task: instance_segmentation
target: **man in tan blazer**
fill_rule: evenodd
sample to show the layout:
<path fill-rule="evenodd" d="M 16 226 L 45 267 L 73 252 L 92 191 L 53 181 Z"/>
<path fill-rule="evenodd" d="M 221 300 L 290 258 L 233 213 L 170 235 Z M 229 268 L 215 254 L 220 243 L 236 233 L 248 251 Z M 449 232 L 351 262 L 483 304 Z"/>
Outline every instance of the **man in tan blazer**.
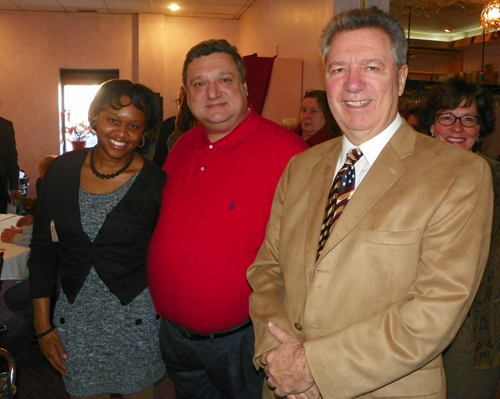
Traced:
<path fill-rule="evenodd" d="M 248 280 L 254 291 L 250 298 L 250 311 L 255 331 L 255 366 L 264 368 L 268 378 L 263 397 L 312 398 L 445 398 L 446 386 L 441 354 L 453 338 L 465 317 L 480 281 L 488 254 L 493 204 L 490 168 L 481 157 L 415 132 L 397 113 L 398 98 L 403 92 L 408 70 L 406 63 L 406 40 L 400 24 L 387 14 L 374 8 L 369 10 L 352 10 L 334 17 L 323 32 L 322 45 L 329 105 L 345 136 L 309 149 L 290 161 L 278 185 L 264 242 L 253 265 L 248 270 Z M 340 216 L 334 223 L 323 250 L 317 251 L 330 187 L 352 147 L 361 150 L 361 157 L 354 166 L 355 191 Z"/>

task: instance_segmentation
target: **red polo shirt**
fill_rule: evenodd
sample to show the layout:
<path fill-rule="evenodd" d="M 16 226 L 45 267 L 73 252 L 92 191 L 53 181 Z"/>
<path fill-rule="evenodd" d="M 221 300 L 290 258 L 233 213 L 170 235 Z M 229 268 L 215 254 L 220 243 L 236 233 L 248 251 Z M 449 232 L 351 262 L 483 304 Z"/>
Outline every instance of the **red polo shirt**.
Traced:
<path fill-rule="evenodd" d="M 295 134 L 261 117 L 252 110 L 242 123 L 228 135 L 215 143 L 211 143 L 204 128 L 198 127 L 184 134 L 171 151 L 163 168 L 167 175 L 159 219 L 149 247 L 148 260 L 148 277 L 150 291 L 157 311 L 160 316 L 191 331 L 204 334 L 228 330 L 248 320 L 248 298 L 251 291 L 246 279 L 246 270 L 254 260 L 257 252 L 263 241 L 275 189 L 284 168 L 291 157 L 308 148 L 304 141 Z"/>

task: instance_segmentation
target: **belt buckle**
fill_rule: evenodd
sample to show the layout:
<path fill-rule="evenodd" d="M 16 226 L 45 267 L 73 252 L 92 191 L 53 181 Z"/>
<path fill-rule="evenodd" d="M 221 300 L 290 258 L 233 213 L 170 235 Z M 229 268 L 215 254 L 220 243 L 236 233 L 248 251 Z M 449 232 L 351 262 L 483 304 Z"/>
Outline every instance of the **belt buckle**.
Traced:
<path fill-rule="evenodd" d="M 184 338 L 189 340 L 192 341 L 196 341 L 194 340 L 201 341 L 205 341 L 208 339 L 196 333 L 191 333 L 190 331 L 184 330 L 179 330 L 179 331 Z"/>
<path fill-rule="evenodd" d="M 187 331 L 183 330 L 185 331 L 180 331 L 181 335 L 185 338 L 191 340 L 193 340 L 194 337 L 192 335 L 189 331 Z"/>

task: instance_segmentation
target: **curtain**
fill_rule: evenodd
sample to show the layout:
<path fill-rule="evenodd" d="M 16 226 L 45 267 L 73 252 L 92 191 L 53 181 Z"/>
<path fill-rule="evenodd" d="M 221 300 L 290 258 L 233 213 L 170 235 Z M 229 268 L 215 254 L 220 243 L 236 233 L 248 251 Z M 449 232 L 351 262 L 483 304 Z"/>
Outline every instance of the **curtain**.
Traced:
<path fill-rule="evenodd" d="M 248 101 L 259 115 L 261 116 L 267 94 L 275 57 L 259 57 L 256 53 L 254 54 L 242 57 L 247 71 L 246 81 L 248 90 Z"/>

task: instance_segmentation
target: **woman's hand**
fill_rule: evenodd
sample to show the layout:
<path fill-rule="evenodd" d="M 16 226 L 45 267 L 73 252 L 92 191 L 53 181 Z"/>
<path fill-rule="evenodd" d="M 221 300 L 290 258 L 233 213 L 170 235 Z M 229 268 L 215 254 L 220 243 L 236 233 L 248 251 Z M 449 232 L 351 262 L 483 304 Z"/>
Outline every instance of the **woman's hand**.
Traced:
<path fill-rule="evenodd" d="M 62 375 L 66 374 L 67 368 L 62 361 L 62 359 L 68 359 L 68 356 L 64 347 L 62 343 L 59 335 L 56 331 L 52 331 L 52 332 L 43 337 L 38 340 L 41 351 L 48 361 L 53 368 Z"/>
<path fill-rule="evenodd" d="M 42 334 L 47 333 L 38 339 L 38 342 L 42 353 L 46 358 L 54 369 L 62 375 L 66 374 L 67 368 L 63 363 L 61 359 L 68 359 L 67 353 L 63 345 L 59 335 L 55 330 L 48 332 L 52 327 L 50 320 L 50 303 L 51 299 L 48 296 L 43 298 L 37 298 L 33 299 L 34 319 L 34 325 L 36 334 Z"/>

